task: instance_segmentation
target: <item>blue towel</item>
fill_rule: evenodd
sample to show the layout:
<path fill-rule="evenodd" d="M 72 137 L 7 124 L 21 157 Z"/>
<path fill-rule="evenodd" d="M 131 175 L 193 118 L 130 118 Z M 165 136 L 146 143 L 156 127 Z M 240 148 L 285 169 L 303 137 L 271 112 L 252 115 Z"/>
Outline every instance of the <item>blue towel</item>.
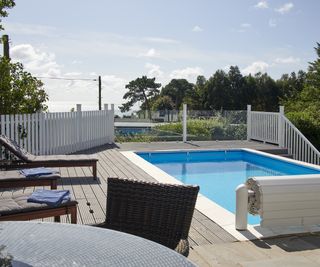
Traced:
<path fill-rule="evenodd" d="M 28 177 L 35 177 L 43 175 L 48 175 L 56 173 L 58 173 L 58 172 L 52 169 L 41 167 L 37 168 L 24 169 L 20 170 L 20 173 L 25 176 Z"/>
<path fill-rule="evenodd" d="M 37 190 L 33 192 L 29 198 L 28 197 L 27 202 L 46 204 L 50 206 L 57 206 L 63 203 L 70 201 L 70 191 L 68 190 L 53 190 L 37 189 Z"/>

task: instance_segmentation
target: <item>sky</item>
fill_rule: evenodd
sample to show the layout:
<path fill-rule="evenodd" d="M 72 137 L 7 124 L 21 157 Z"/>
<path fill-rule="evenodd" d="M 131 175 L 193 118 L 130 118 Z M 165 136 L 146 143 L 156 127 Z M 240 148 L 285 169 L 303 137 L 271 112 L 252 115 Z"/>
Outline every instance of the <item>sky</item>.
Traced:
<path fill-rule="evenodd" d="M 266 72 L 275 79 L 280 78 L 282 74 L 300 70 L 307 70 L 308 62 L 315 60 L 316 55 L 313 49 L 320 40 L 319 18 L 320 0 L 283 1 L 279 0 L 163 0 L 159 1 L 141 0 L 119 0 L 115 1 L 103 0 L 88 1 L 80 0 L 57 0 L 53 1 L 33 0 L 16 0 L 16 6 L 10 10 L 8 18 L 3 18 L 2 23 L 5 29 L 1 34 L 8 34 L 10 38 L 10 55 L 13 61 L 22 62 L 26 70 L 43 81 L 49 97 L 49 112 L 68 111 L 78 103 L 82 105 L 83 110 L 98 109 L 98 76 L 102 76 L 102 103 L 120 105 L 124 102 L 123 96 L 126 91 L 125 86 L 128 82 L 144 75 L 154 78 L 164 86 L 174 78 L 184 78 L 191 82 L 195 82 L 198 75 L 203 75 L 208 78 L 219 69 L 227 70 L 232 65 L 237 65 L 243 74 Z M 59 78 L 66 78 L 72 80 L 64 80 Z"/>

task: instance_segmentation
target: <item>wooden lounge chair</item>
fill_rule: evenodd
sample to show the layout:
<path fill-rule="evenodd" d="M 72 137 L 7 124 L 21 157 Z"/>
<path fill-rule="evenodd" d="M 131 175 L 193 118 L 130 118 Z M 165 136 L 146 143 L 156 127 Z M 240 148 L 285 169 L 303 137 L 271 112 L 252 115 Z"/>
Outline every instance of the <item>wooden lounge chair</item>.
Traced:
<path fill-rule="evenodd" d="M 57 189 L 57 180 L 61 176 L 57 173 L 49 175 L 43 175 L 36 177 L 29 177 L 27 178 L 23 175 L 17 170 L 10 170 L 8 171 L 0 171 L 0 189 L 9 188 L 19 187 L 40 186 L 50 186 L 52 190 L 53 189 Z"/>
<path fill-rule="evenodd" d="M 175 250 L 181 254 L 187 256 L 189 252 L 188 234 L 199 189 L 199 186 L 176 185 L 155 183 L 133 180 L 114 178 L 108 178 L 107 203 L 107 213 L 105 222 L 97 226 L 125 232 L 146 238 L 161 244 Z"/>
<path fill-rule="evenodd" d="M 55 221 L 58 222 L 60 221 L 60 216 L 62 215 L 71 214 L 71 223 L 76 224 L 77 222 L 77 201 L 69 201 L 56 207 L 52 207 L 45 204 L 31 203 L 27 201 L 29 194 L 19 194 L 21 195 L 7 196 L 0 196 L 0 221 L 30 220 L 35 219 L 50 217 L 55 217 Z"/>
<path fill-rule="evenodd" d="M 22 168 L 45 167 L 68 167 L 87 166 L 92 167 L 93 178 L 97 178 L 97 163 L 98 159 L 90 155 L 49 155 L 37 156 L 29 153 L 18 145 L 16 142 L 10 139 L 4 135 L 0 135 L 0 144 L 12 153 L 20 160 L 14 161 L 8 164 L 3 167 L 10 168 Z"/>

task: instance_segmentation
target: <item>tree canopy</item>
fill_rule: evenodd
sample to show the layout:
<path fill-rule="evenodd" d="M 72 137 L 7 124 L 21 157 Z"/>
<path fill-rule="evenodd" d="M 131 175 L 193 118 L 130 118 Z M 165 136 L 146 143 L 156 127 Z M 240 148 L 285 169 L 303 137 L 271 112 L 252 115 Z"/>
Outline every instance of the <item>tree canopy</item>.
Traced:
<path fill-rule="evenodd" d="M 43 88 L 43 83 L 39 80 L 31 75 L 30 73 L 25 71 L 21 63 L 11 63 L 8 59 L 1 57 L 0 60 L 0 114 L 8 114 L 29 113 L 33 113 L 45 110 L 48 108 L 44 103 L 48 100 L 48 96 Z"/>
<path fill-rule="evenodd" d="M 8 15 L 7 9 L 13 8 L 15 5 L 15 4 L 14 0 L 0 0 L 0 26 L 0 30 L 4 30 L 4 29 L 2 25 L 2 20 L 1 18 L 9 16 Z"/>
<path fill-rule="evenodd" d="M 28 72 L 24 70 L 22 63 L 12 63 L 9 58 L 0 57 L 0 114 L 34 113 L 48 109 L 45 103 L 48 99 L 48 96 L 43 88 L 43 83 Z M 15 6 L 15 0 L 0 0 L 0 30 L 3 30 L 1 18 L 9 16 L 7 10 Z"/>
<path fill-rule="evenodd" d="M 173 110 L 174 108 L 174 104 L 171 98 L 172 97 L 166 96 L 159 96 L 154 102 L 152 106 L 152 110 Z"/>
<path fill-rule="evenodd" d="M 161 86 L 161 84 L 155 82 L 155 78 L 148 78 L 147 76 L 143 76 L 134 80 L 131 81 L 124 87 L 129 90 L 127 91 L 123 97 L 127 102 L 123 104 L 123 105 L 119 107 L 122 113 L 123 112 L 129 111 L 132 106 L 138 102 L 142 102 L 142 106 L 144 110 L 145 109 L 149 111 L 151 111 L 150 99 L 154 98 L 155 96 L 159 94 L 159 89 Z"/>
<path fill-rule="evenodd" d="M 309 63 L 308 72 L 305 74 L 303 79 L 305 80 L 303 84 L 298 86 L 303 88 L 302 90 L 292 97 L 285 100 L 283 103 L 286 107 L 287 115 L 291 121 L 295 124 L 316 147 L 320 148 L 320 80 L 320 45 L 318 42 L 316 48 L 315 46 L 315 51 L 317 55 L 317 59 L 314 61 Z"/>
<path fill-rule="evenodd" d="M 169 96 L 172 100 L 174 104 L 174 108 L 176 109 L 180 109 L 183 102 L 186 97 L 192 97 L 194 94 L 194 86 L 191 82 L 190 84 L 186 79 L 172 79 L 166 86 L 162 88 L 161 93 L 162 96 Z"/>

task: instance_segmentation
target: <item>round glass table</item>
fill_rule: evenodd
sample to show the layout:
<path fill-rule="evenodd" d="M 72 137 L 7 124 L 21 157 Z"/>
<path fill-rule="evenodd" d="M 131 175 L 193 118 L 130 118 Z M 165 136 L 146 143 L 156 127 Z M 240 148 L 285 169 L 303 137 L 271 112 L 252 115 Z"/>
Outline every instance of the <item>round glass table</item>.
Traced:
<path fill-rule="evenodd" d="M 25 222 L 0 222 L 0 265 L 5 266 L 6 261 L 12 264 L 7 266 L 27 267 L 28 266 L 196 266 L 185 257 L 168 248 L 154 242 L 139 237 L 116 231 L 90 226 L 55 223 Z"/>

